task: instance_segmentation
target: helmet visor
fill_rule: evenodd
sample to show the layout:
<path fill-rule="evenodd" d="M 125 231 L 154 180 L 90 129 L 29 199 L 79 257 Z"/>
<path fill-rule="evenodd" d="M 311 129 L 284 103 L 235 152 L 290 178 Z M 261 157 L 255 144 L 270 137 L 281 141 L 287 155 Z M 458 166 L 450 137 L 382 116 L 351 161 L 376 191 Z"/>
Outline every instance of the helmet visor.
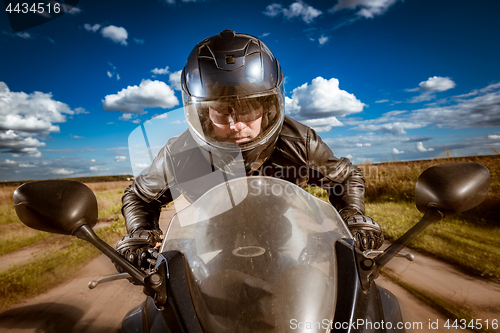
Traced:
<path fill-rule="evenodd" d="M 256 94 L 244 96 L 235 96 L 219 97 L 215 99 L 197 98 L 184 95 L 184 104 L 186 116 L 190 127 L 198 137 L 208 144 L 222 148 L 237 147 L 242 150 L 251 149 L 260 144 L 264 143 L 281 125 L 284 115 L 284 105 L 281 90 L 277 88 L 262 94 Z"/>

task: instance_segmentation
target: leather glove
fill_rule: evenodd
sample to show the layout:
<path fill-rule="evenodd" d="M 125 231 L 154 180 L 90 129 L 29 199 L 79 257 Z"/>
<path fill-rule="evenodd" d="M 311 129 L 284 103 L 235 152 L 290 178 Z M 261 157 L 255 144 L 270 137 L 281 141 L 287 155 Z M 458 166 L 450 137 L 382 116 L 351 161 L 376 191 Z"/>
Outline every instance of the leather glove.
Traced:
<path fill-rule="evenodd" d="M 161 230 L 138 230 L 125 236 L 117 243 L 116 248 L 118 252 L 135 266 L 148 273 L 156 264 L 156 260 L 158 256 L 158 249 L 155 248 L 156 244 L 161 241 Z M 123 271 L 121 267 L 115 264 L 116 269 L 121 273 Z"/>
<path fill-rule="evenodd" d="M 346 220 L 347 225 L 353 236 L 355 242 L 355 246 L 359 248 L 361 251 L 372 250 L 380 248 L 383 244 L 384 238 L 380 225 L 375 221 L 371 218 L 360 214 L 357 214 L 350 217 Z"/>

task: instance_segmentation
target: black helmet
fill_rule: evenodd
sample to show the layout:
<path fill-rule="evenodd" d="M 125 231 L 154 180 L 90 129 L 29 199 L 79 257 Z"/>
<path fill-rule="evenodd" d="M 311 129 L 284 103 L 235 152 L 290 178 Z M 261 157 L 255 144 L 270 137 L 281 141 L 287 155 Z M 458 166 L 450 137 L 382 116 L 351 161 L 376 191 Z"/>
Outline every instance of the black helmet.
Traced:
<path fill-rule="evenodd" d="M 245 34 L 236 33 L 230 30 L 225 30 L 217 35 L 207 38 L 195 46 L 188 59 L 181 76 L 184 110 L 190 131 L 197 142 L 204 150 L 210 152 L 210 160 L 214 163 L 214 155 L 223 161 L 235 153 L 242 152 L 247 173 L 251 173 L 260 167 L 272 153 L 284 120 L 284 98 L 283 77 L 280 65 L 266 45 L 258 38 Z"/>

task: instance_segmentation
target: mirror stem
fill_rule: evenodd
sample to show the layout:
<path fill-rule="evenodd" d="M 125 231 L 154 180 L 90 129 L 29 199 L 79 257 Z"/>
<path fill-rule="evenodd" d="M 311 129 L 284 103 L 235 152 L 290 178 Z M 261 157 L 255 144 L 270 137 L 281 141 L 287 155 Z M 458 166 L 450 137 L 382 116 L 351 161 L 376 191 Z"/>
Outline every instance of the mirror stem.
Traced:
<path fill-rule="evenodd" d="M 123 257 L 114 249 L 102 240 L 95 234 L 91 227 L 85 224 L 78 228 L 74 234 L 77 237 L 84 240 L 89 242 L 97 248 L 109 258 L 123 268 L 123 270 L 131 275 L 138 282 L 143 285 L 145 285 L 145 279 L 147 275 L 143 272 L 134 266 L 128 261 Z"/>
<path fill-rule="evenodd" d="M 382 268 L 395 256 L 409 243 L 417 236 L 427 227 L 431 224 L 436 222 L 440 220 L 444 217 L 444 213 L 433 207 L 429 207 L 420 221 L 416 224 L 408 231 L 390 246 L 380 255 L 374 259 L 375 263 L 375 267 L 370 277 L 371 280 L 375 279 L 378 275 L 381 268 Z"/>

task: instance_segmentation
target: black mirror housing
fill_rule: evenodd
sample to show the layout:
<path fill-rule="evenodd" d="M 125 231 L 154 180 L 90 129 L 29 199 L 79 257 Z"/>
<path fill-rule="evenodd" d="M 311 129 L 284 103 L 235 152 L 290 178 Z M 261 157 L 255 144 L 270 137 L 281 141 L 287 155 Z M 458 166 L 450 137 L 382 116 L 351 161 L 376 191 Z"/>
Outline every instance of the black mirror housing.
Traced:
<path fill-rule="evenodd" d="M 464 212 L 475 207 L 485 200 L 491 181 L 490 171 L 482 164 L 465 162 L 467 163 L 452 163 L 433 166 L 424 171 L 420 176 L 416 184 L 415 195 L 416 206 L 420 212 L 425 213 L 429 207 L 435 208 L 447 215 Z"/>
<path fill-rule="evenodd" d="M 49 180 L 45 181 L 38 181 L 26 183 L 17 188 L 13 195 L 13 199 L 16 213 L 21 221 L 30 228 L 49 232 L 69 235 L 74 234 L 77 229 L 86 224 L 92 227 L 96 224 L 98 217 L 98 209 L 96 197 L 90 188 L 80 182 L 65 180 Z"/>

